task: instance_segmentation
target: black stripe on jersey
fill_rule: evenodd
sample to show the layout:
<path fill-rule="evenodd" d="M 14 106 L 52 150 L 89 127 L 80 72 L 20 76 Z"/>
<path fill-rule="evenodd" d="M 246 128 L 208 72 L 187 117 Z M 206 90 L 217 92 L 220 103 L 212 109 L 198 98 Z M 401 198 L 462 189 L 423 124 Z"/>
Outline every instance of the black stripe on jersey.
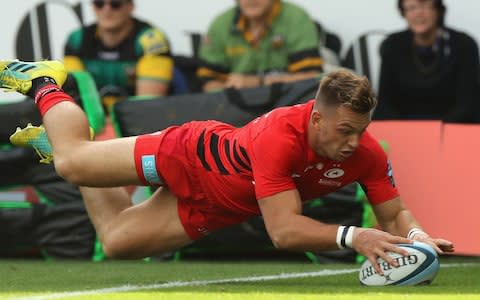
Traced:
<path fill-rule="evenodd" d="M 219 170 L 222 175 L 229 175 L 229 173 L 223 164 L 220 157 L 218 149 L 218 145 L 219 137 L 214 133 L 212 133 L 210 141 L 210 150 L 212 155 Z"/>
<path fill-rule="evenodd" d="M 248 163 L 249 164 L 251 165 L 251 163 L 247 153 L 244 147 L 240 146 L 239 147 L 240 151 Z"/>
<path fill-rule="evenodd" d="M 234 157 L 237 163 L 245 169 L 251 171 L 253 170 L 241 159 L 241 158 L 238 152 L 237 147 L 237 141 L 234 141 L 233 152 Z"/>
<path fill-rule="evenodd" d="M 231 166 L 235 169 L 236 173 L 240 173 L 240 169 L 237 168 L 232 159 L 231 154 L 230 144 L 229 140 L 225 140 L 224 145 L 226 155 L 229 162 Z"/>
<path fill-rule="evenodd" d="M 289 64 L 295 63 L 307 58 L 320 58 L 319 51 L 318 53 L 318 48 L 309 48 L 311 49 L 307 49 L 300 51 L 296 52 L 292 54 L 288 55 L 288 60 Z"/>
<path fill-rule="evenodd" d="M 200 59 L 199 63 L 199 67 L 202 67 L 210 70 L 211 71 L 224 74 L 228 74 L 230 71 L 231 70 L 220 65 L 210 63 L 204 60 Z"/>
<path fill-rule="evenodd" d="M 203 166 L 206 170 L 211 171 L 211 167 L 208 164 L 205 158 L 205 149 L 204 145 L 205 129 L 204 129 L 201 134 L 198 141 L 197 146 L 197 155 L 200 160 L 201 161 Z"/>

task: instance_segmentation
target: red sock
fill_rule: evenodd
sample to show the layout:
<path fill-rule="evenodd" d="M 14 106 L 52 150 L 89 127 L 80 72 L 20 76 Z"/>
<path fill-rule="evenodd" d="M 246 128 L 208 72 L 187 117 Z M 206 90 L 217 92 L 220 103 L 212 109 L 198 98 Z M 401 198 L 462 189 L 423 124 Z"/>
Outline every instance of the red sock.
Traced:
<path fill-rule="evenodd" d="M 57 104 L 61 102 L 66 101 L 74 102 L 73 98 L 67 94 L 55 84 L 51 84 L 44 86 L 36 92 L 35 98 L 35 102 L 39 110 L 42 118 L 50 108 Z"/>

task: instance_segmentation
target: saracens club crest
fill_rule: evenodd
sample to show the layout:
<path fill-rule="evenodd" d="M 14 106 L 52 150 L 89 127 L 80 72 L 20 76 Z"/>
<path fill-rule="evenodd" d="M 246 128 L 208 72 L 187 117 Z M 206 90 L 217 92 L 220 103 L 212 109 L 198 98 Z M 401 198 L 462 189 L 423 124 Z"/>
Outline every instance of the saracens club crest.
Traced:
<path fill-rule="evenodd" d="M 333 178 L 338 178 L 344 175 L 345 173 L 346 172 L 342 169 L 338 168 L 333 168 L 326 171 L 325 171 L 323 175 L 328 178 L 335 179 Z"/>

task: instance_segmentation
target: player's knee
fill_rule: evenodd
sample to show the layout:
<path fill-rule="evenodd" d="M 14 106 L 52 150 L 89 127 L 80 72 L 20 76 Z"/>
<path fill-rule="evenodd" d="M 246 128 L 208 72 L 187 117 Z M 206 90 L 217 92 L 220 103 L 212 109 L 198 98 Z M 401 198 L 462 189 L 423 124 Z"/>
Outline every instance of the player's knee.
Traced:
<path fill-rule="evenodd" d="M 271 237 L 272 242 L 275 248 L 278 249 L 283 250 L 287 250 L 291 248 L 290 241 L 290 240 L 286 235 L 282 234 L 272 234 Z"/>
<path fill-rule="evenodd" d="M 70 161 L 68 159 L 64 159 L 59 157 L 55 157 L 54 163 L 56 172 L 57 172 L 59 176 L 60 176 L 66 180 L 74 184 L 76 184 L 74 176 L 75 172 L 72 169 Z"/>
<path fill-rule="evenodd" d="M 102 245 L 104 254 L 108 257 L 114 259 L 129 259 L 138 258 L 138 256 L 133 254 L 131 247 L 126 243 L 121 240 L 114 237 L 107 237 L 102 240 Z"/>
<path fill-rule="evenodd" d="M 138 245 L 134 245 L 130 242 L 131 240 L 123 238 L 118 236 L 113 233 L 101 239 L 103 250 L 103 252 L 107 257 L 115 259 L 136 259 L 145 257 L 144 253 L 140 252 Z"/>
<path fill-rule="evenodd" d="M 67 181 L 73 184 L 78 185 L 82 185 L 82 170 L 79 169 L 76 162 L 72 159 L 68 157 L 55 156 L 54 164 L 56 172 L 63 178 Z"/>
<path fill-rule="evenodd" d="M 120 251 L 114 247 L 113 246 L 112 244 L 108 243 L 102 243 L 103 251 L 106 257 L 114 259 L 119 259 L 123 258 Z"/>

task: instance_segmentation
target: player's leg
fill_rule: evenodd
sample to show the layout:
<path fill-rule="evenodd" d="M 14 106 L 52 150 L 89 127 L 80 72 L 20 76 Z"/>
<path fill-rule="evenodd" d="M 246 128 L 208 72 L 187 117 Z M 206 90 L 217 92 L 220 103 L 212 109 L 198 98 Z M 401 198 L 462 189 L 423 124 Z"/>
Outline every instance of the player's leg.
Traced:
<path fill-rule="evenodd" d="M 80 109 L 69 103 L 60 103 L 48 111 L 43 118 L 44 125 L 48 133 L 49 139 L 52 145 L 55 167 L 56 171 L 65 179 L 79 186 L 93 186 L 104 187 L 137 184 L 141 183 L 137 175 L 134 158 L 134 153 L 136 137 L 132 137 L 113 139 L 102 141 L 93 141 L 85 140 L 83 136 L 84 132 L 74 128 L 81 123 L 73 121 L 62 123 L 62 118 L 69 118 L 74 119 L 78 114 L 68 112 L 72 110 Z M 88 128 L 88 123 L 79 128 L 83 128 Z M 77 134 L 76 137 L 69 136 Z"/>
<path fill-rule="evenodd" d="M 166 189 L 161 188 L 156 191 L 151 198 L 140 204 L 131 207 L 129 196 L 123 188 L 88 188 L 82 187 L 81 190 L 87 210 L 103 245 L 106 255 L 113 258 L 140 258 L 156 254 L 172 251 L 188 244 L 192 241 L 185 231 L 178 214 L 176 197 Z"/>
<path fill-rule="evenodd" d="M 105 234 L 108 223 L 124 210 L 132 206 L 131 198 L 125 188 L 121 187 L 104 188 L 80 187 L 79 188 L 87 211 L 90 219 L 95 228 L 97 233 L 102 239 Z"/>
<path fill-rule="evenodd" d="M 0 87 L 26 94 L 34 98 L 43 118 L 44 125 L 48 133 L 48 137 L 52 145 L 55 158 L 55 166 L 58 173 L 72 183 L 85 186 L 114 186 L 139 183 L 136 172 L 133 153 L 135 138 L 97 142 L 90 142 L 89 137 L 89 127 L 87 119 L 83 111 L 73 101 L 71 97 L 59 89 L 58 85 L 62 85 L 66 77 L 66 72 L 61 63 L 49 61 L 34 63 L 29 63 L 14 61 L 0 61 Z"/>
<path fill-rule="evenodd" d="M 145 204 L 132 208 L 130 197 L 124 188 L 102 188 L 80 187 L 88 214 L 106 248 L 107 254 L 114 257 L 139 257 L 155 253 L 163 252 L 177 248 L 191 241 L 185 233 L 177 216 L 176 199 L 169 192 L 165 191 L 155 193 L 154 197 Z M 12 142 L 19 146 L 36 147 L 39 153 L 48 154 L 51 148 L 44 128 L 29 125 L 26 130 L 18 130 L 11 138 Z M 158 134 L 146 136 L 137 140 L 142 144 L 138 147 L 144 152 L 151 151 L 156 152 L 159 143 Z M 133 228 L 148 228 L 137 233 Z M 143 211 L 154 215 L 149 217 Z M 159 201 L 161 201 L 161 205 L 153 205 Z M 135 237 L 130 237 L 127 233 L 132 233 Z M 160 239 L 157 245 L 156 236 Z M 29 138 L 36 137 L 33 141 Z M 147 219 L 147 224 L 142 223 Z M 89 172 L 88 168 L 83 172 Z"/>
<path fill-rule="evenodd" d="M 89 125 L 83 110 L 71 101 L 63 101 L 51 107 L 43 116 L 43 124 L 46 130 L 53 149 L 55 167 L 58 173 L 68 181 L 81 186 L 114 186 L 140 183 L 138 180 L 133 157 L 135 138 L 116 139 L 96 142 L 90 141 Z"/>
<path fill-rule="evenodd" d="M 57 172 L 68 181 L 81 186 L 98 186 L 102 187 L 135 184 L 139 183 L 138 177 L 134 167 L 133 155 L 136 137 L 133 137 L 95 142 L 85 141 L 78 141 L 70 139 L 68 132 L 59 132 L 60 136 L 65 135 L 67 142 L 63 143 L 63 139 L 55 138 L 49 136 L 56 133 L 46 133 L 44 126 L 28 126 L 23 129 L 18 128 L 16 132 L 10 137 L 10 141 L 16 146 L 33 147 L 41 157 L 41 162 L 47 163 L 54 161 Z M 57 132 L 57 128 L 64 128 L 63 124 L 52 117 L 53 124 L 48 122 L 50 130 Z M 51 142 L 55 142 L 57 145 L 52 147 Z M 56 110 L 55 106 L 51 110 Z M 64 105 L 59 103 L 58 106 Z"/>

